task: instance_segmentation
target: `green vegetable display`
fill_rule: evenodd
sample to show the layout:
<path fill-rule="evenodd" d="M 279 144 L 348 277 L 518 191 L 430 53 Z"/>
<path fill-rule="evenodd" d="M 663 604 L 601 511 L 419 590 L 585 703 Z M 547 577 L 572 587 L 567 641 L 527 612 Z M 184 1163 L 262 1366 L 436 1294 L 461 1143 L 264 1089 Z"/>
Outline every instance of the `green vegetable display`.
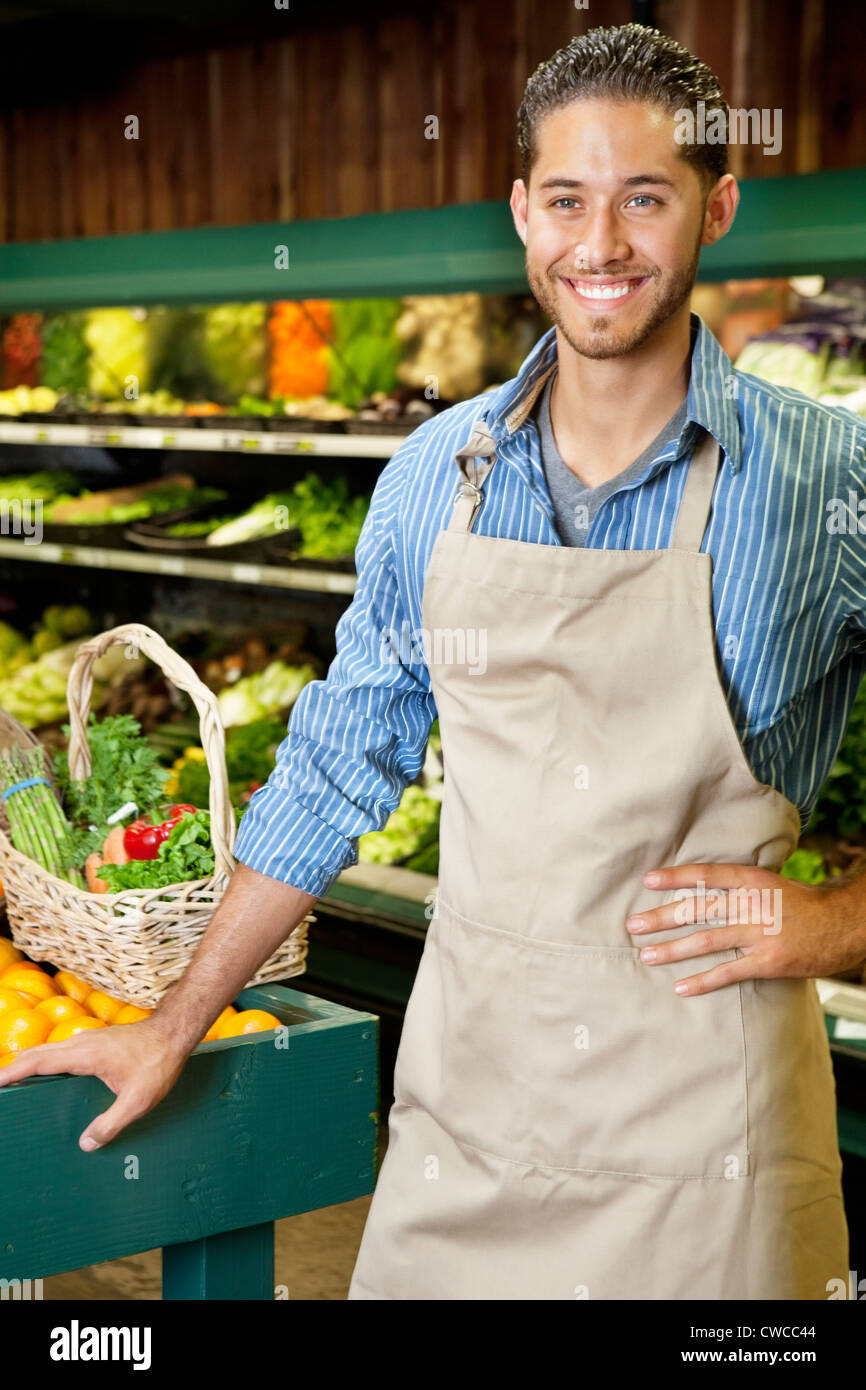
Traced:
<path fill-rule="evenodd" d="M 91 711 L 87 732 L 88 744 L 91 754 L 91 772 L 82 783 L 70 778 L 68 751 L 57 749 L 54 754 L 54 770 L 72 828 L 60 848 L 61 862 L 65 865 L 82 865 L 89 854 L 100 849 L 110 828 L 108 818 L 127 802 L 133 802 L 141 814 L 163 801 L 168 772 L 160 763 L 157 754 L 141 732 L 141 724 L 129 714 L 109 716 L 101 720 Z M 63 733 L 70 737 L 71 725 L 63 724 Z"/>
<path fill-rule="evenodd" d="M 755 338 L 745 344 L 734 364 L 737 370 L 761 377 L 766 380 L 791 387 L 811 396 L 816 396 L 824 379 L 830 357 L 830 342 L 826 340 L 817 345 L 814 350 L 802 342 L 773 340 L 768 338 Z"/>
<path fill-rule="evenodd" d="M 425 793 L 423 789 L 413 784 L 405 788 L 401 800 L 382 830 L 363 834 L 358 839 L 358 862 L 393 864 L 413 856 L 420 856 L 421 852 L 435 846 L 438 854 L 438 839 L 441 810 L 441 802 Z"/>
<path fill-rule="evenodd" d="M 150 386 L 150 335 L 146 312 L 127 308 L 104 308 L 88 311 L 85 322 L 84 337 L 89 354 L 88 388 L 94 395 L 106 397 L 124 396 L 126 391 L 134 385 L 139 394 Z"/>
<path fill-rule="evenodd" d="M 70 470 L 62 470 L 52 471 L 46 470 L 27 474 L 11 474 L 0 477 L 0 498 L 7 501 L 40 500 L 45 503 L 57 500 L 61 497 L 70 498 L 79 494 L 78 476 Z"/>
<path fill-rule="evenodd" d="M 67 606 L 51 605 L 45 611 L 30 640 L 7 623 L 0 621 L 0 679 L 5 681 L 15 673 L 32 664 L 47 653 L 61 648 L 72 639 L 80 637 L 93 631 L 93 621 L 88 610 L 79 605 Z M 20 701 L 20 690 L 15 694 Z"/>
<path fill-rule="evenodd" d="M 244 395 L 264 396 L 266 389 L 266 366 L 267 344 L 266 325 L 267 307 L 265 303 L 254 302 L 242 304 L 223 304 L 204 310 L 203 333 L 203 351 L 205 363 L 217 387 L 215 397 L 231 402 Z"/>
<path fill-rule="evenodd" d="M 239 414 L 254 416 L 275 416 L 283 413 L 284 403 L 279 397 L 272 400 L 249 394 L 243 394 L 237 402 L 235 409 Z"/>
<path fill-rule="evenodd" d="M 799 848 L 795 851 L 783 865 L 780 871 L 781 875 L 788 878 L 811 884 L 815 884 L 825 881 L 828 876 L 824 864 L 823 855 L 817 851 Z"/>
<path fill-rule="evenodd" d="M 83 636 L 94 631 L 94 624 L 92 616 L 88 610 L 81 605 L 51 605 L 43 612 L 42 621 L 46 629 L 64 641 Z"/>
<path fill-rule="evenodd" d="M 95 507 L 92 513 L 79 512 L 76 516 L 74 525 L 93 525 L 113 523 L 123 523 L 223 499 L 228 495 L 224 490 L 207 486 L 191 488 L 173 485 L 152 489 L 134 502 L 119 505 Z M 59 496 L 44 508 L 43 514 L 46 521 L 52 521 L 54 507 L 71 498 Z M 88 497 L 91 492 L 85 491 L 79 497 Z"/>
<path fill-rule="evenodd" d="M 361 400 L 377 391 L 391 392 L 397 385 L 397 370 L 401 355 L 401 347 L 394 330 L 402 309 L 402 300 L 378 298 L 371 299 L 333 300 L 332 307 L 334 333 L 333 347 L 328 350 L 329 385 L 328 396 L 349 407 L 356 408 Z"/>
<path fill-rule="evenodd" d="M 63 647 L 44 654 L 38 661 L 30 661 L 9 677 L 0 680 L 0 706 L 29 728 L 35 728 L 42 724 L 53 722 L 62 716 L 66 709 L 67 672 L 51 662 L 52 658 L 63 652 Z"/>
<path fill-rule="evenodd" d="M 67 709 L 67 680 L 80 640 L 75 640 L 44 652 L 35 659 L 29 659 L 25 664 L 17 666 L 0 680 L 0 706 L 30 728 L 53 722 L 62 717 Z M 101 695 L 103 686 L 94 669 L 94 689 L 96 696 Z"/>
<path fill-rule="evenodd" d="M 0 392 L 0 415 L 17 416 L 29 411 L 50 414 L 54 410 L 58 400 L 57 392 L 45 386 L 29 387 L 25 385 L 19 385 Z"/>
<path fill-rule="evenodd" d="M 230 799 L 234 805 L 239 805 L 241 796 L 252 782 L 264 783 L 273 769 L 277 750 L 287 735 L 287 726 L 282 720 L 265 718 L 247 724 L 231 726 L 226 733 L 225 753 Z M 177 794 L 180 800 L 202 807 L 209 805 L 210 777 L 206 763 L 199 758 L 180 759 L 182 764 L 177 773 Z"/>
<path fill-rule="evenodd" d="M 160 844 L 155 858 L 144 860 L 131 859 L 122 865 L 104 864 L 97 870 L 97 876 L 108 883 L 110 893 L 117 893 L 125 889 L 162 887 L 185 881 L 211 877 L 215 867 L 215 856 L 211 842 L 210 815 L 208 811 L 198 810 L 193 814 L 184 815 L 174 826 L 167 839 Z"/>
<path fill-rule="evenodd" d="M 369 496 L 350 496 L 347 479 L 341 476 L 329 485 L 312 472 L 294 486 L 290 495 L 289 524 L 301 530 L 302 541 L 298 553 L 300 557 L 330 560 L 351 557 L 354 553 L 369 507 Z"/>
<path fill-rule="evenodd" d="M 149 310 L 152 338 L 152 382 L 158 392 L 172 393 L 173 398 L 182 397 L 188 400 L 199 400 L 208 395 L 212 383 L 204 360 L 203 336 L 205 309 L 201 306 L 155 306 Z M 154 413 L 172 413 L 164 409 Z"/>
<path fill-rule="evenodd" d="M 437 840 L 418 853 L 409 857 L 402 866 L 416 872 L 434 875 L 438 875 L 440 852 L 438 837 Z"/>
<path fill-rule="evenodd" d="M 822 833 L 844 839 L 855 838 L 866 833 L 866 678 L 863 679 L 857 694 L 845 734 L 827 778 L 824 783 L 804 834 Z"/>
<path fill-rule="evenodd" d="M 184 417 L 185 411 L 185 400 L 162 388 L 161 390 L 143 392 L 129 399 L 124 397 L 103 400 L 97 413 L 121 413 L 146 416 L 161 415 Z M 181 417 L 181 425 L 186 422 Z"/>
<path fill-rule="evenodd" d="M 317 677 L 312 665 L 291 666 L 281 660 L 274 660 L 262 671 L 242 678 L 216 695 L 223 727 L 251 723 L 292 705 L 305 684 Z"/>
<path fill-rule="evenodd" d="M 294 492 L 274 492 L 263 497 L 241 514 L 219 526 L 208 535 L 208 544 L 216 546 L 237 544 L 275 534 L 280 528 L 280 520 L 284 515 L 291 525 L 290 509 L 293 504 Z"/>
<path fill-rule="evenodd" d="M 0 621 L 0 672 L 4 678 L 20 667 L 29 663 L 31 659 L 31 646 L 23 635 L 6 622 Z"/>
<path fill-rule="evenodd" d="M 65 313 L 45 316 L 42 329 L 42 352 L 40 362 L 40 372 L 41 384 L 60 393 L 76 395 L 87 391 L 90 350 L 84 336 L 85 316 L 81 313 Z"/>

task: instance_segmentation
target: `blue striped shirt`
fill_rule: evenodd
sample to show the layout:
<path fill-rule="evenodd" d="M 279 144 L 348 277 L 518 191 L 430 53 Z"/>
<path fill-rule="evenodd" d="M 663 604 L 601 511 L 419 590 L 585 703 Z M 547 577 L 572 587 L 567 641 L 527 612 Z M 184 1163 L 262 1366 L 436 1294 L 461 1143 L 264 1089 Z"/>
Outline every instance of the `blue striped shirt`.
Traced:
<path fill-rule="evenodd" d="M 724 450 L 703 546 L 713 556 L 713 603 L 719 677 L 746 756 L 758 780 L 776 787 L 798 807 L 804 827 L 843 736 L 860 680 L 866 671 L 866 421 L 842 407 L 825 406 L 798 392 L 736 370 L 703 320 L 691 314 L 694 337 L 685 426 L 639 476 L 604 499 L 587 534 L 587 546 L 637 550 L 669 547 L 698 424 L 709 430 Z M 238 830 L 236 859 L 265 874 L 321 897 L 342 869 L 357 862 L 357 836 L 382 827 L 423 764 L 428 732 L 437 712 L 420 644 L 423 580 L 436 535 L 448 523 L 459 477 L 454 458 L 482 414 L 497 444 L 498 459 L 486 482 L 475 533 L 549 545 L 561 545 L 541 464 L 538 432 L 531 414 L 540 379 L 556 358 L 553 327 L 534 346 L 514 379 L 431 417 L 402 442 L 380 473 L 356 552 L 357 590 L 336 627 L 336 655 L 324 679 L 308 683 L 295 703 L 268 782 L 252 796 Z M 688 660 L 688 653 L 659 652 L 659 660 Z M 394 633 L 412 637 L 395 647 Z"/>

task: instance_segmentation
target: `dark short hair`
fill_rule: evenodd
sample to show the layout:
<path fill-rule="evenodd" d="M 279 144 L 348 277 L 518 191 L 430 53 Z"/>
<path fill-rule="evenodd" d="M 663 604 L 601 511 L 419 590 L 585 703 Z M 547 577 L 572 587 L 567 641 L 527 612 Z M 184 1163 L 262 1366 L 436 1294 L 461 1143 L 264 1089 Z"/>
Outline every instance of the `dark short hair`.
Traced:
<path fill-rule="evenodd" d="M 712 108 L 723 108 L 728 130 L 728 107 L 719 82 L 711 69 L 677 41 L 653 28 L 629 22 L 620 26 L 596 27 L 573 39 L 536 68 L 527 81 L 517 116 L 517 139 L 523 178 L 527 185 L 537 156 L 537 125 L 548 114 L 582 98 L 651 103 L 671 114 L 687 108 L 696 114 L 698 101 L 703 99 L 707 116 Z M 706 195 L 720 177 L 728 171 L 727 143 L 685 142 L 680 147 L 683 159 L 694 167 Z"/>

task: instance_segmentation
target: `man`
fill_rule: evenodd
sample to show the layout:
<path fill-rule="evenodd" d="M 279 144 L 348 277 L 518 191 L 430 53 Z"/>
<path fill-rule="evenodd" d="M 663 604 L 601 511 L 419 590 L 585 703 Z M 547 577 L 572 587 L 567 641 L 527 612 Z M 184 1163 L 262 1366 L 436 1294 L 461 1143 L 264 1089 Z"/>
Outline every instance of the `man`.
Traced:
<path fill-rule="evenodd" d="M 301 692 L 269 783 L 252 798 L 235 847 L 241 865 L 187 973 L 149 1021 L 30 1050 L 2 1072 L 2 1084 L 56 1070 L 98 1074 L 118 1098 L 82 1135 L 82 1148 L 104 1145 L 166 1094 L 212 1019 L 350 862 L 358 834 L 381 826 L 421 766 L 430 722 L 439 713 L 446 775 L 438 898 L 401 1038 L 386 1152 L 352 1282 L 350 1298 L 818 1298 L 848 1269 L 831 1061 L 812 978 L 850 966 L 866 957 L 866 878 L 810 888 L 779 876 L 830 768 L 866 665 L 866 578 L 858 534 L 828 534 L 826 504 L 866 481 L 866 427 L 853 416 L 736 371 L 688 302 L 700 251 L 731 227 L 739 195 L 722 146 L 679 144 L 676 111 L 725 105 L 713 73 L 670 39 L 633 24 L 576 38 L 530 77 L 517 122 L 523 169 L 510 198 L 533 292 L 554 322 L 512 381 L 427 421 L 400 447 L 381 475 L 357 552 L 358 592 L 337 628 L 337 655 L 326 678 Z"/>

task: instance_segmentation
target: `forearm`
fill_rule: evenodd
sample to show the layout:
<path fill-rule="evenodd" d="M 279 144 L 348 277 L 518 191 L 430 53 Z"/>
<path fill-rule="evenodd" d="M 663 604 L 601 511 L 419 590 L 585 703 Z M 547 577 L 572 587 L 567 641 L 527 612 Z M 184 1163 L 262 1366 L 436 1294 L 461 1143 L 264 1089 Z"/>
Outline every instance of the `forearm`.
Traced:
<path fill-rule="evenodd" d="M 198 1043 L 220 1012 L 233 1000 L 255 972 L 297 926 L 317 900 L 315 896 L 238 863 L 228 887 L 183 977 L 168 991 L 153 1016 L 153 1023 L 161 1023 L 182 1049 L 190 1050 Z"/>
<path fill-rule="evenodd" d="M 837 931 L 853 966 L 866 961 L 866 857 L 852 869 L 841 875 L 826 879 L 819 887 L 823 891 Z"/>

